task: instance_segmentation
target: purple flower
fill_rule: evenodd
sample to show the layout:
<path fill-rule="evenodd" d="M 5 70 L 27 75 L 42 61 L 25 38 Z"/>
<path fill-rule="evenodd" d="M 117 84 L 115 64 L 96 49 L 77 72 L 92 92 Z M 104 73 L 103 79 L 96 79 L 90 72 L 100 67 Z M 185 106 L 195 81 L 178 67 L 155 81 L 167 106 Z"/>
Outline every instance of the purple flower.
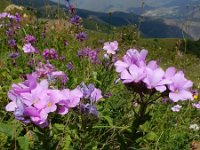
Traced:
<path fill-rule="evenodd" d="M 10 39 L 12 40 L 8 40 L 8 43 L 9 47 L 13 48 L 16 47 L 16 40 L 14 39 Z"/>
<path fill-rule="evenodd" d="M 162 92 L 166 91 L 167 87 L 166 89 L 166 85 L 171 83 L 171 81 L 167 79 L 164 79 L 165 72 L 160 68 L 158 68 L 154 70 L 150 69 L 151 68 L 146 68 L 146 71 L 147 75 L 145 79 L 144 78 L 143 82 L 146 83 L 148 89 L 153 89 L 154 87 L 157 91 Z"/>
<path fill-rule="evenodd" d="M 15 53 L 12 53 L 8 56 L 13 59 L 17 58 L 20 54 L 17 52 L 13 52 Z"/>
<path fill-rule="evenodd" d="M 120 73 L 121 72 L 125 69 L 129 67 L 129 66 L 133 64 L 139 67 L 143 67 L 146 66 L 146 62 L 145 61 L 148 51 L 146 50 L 141 50 L 141 52 L 137 52 L 139 51 L 135 49 L 129 49 L 126 54 L 127 55 L 123 56 L 123 61 L 119 60 L 115 62 L 117 63 L 114 64 L 116 68 L 116 71 Z"/>
<path fill-rule="evenodd" d="M 81 42 L 82 42 L 87 39 L 87 34 L 85 32 L 81 32 L 77 34 L 76 35 L 76 39 Z"/>
<path fill-rule="evenodd" d="M 66 114 L 70 108 L 74 108 L 75 107 L 79 104 L 80 100 L 81 99 L 83 95 L 81 91 L 79 89 L 75 89 L 71 91 L 69 89 L 65 89 L 61 91 L 62 95 L 58 96 L 61 97 L 61 101 L 59 101 L 59 108 L 58 113 L 62 115 Z"/>
<path fill-rule="evenodd" d="M 190 90 L 191 86 L 192 88 L 193 83 L 189 80 L 187 80 L 184 76 L 183 72 L 181 71 L 177 72 L 171 79 L 172 83 L 171 84 L 170 83 L 168 87 L 170 91 L 169 96 L 172 101 L 176 102 L 180 100 L 185 100 L 190 99 L 188 100 L 193 100 L 193 96 Z"/>
<path fill-rule="evenodd" d="M 200 103 L 196 103 L 192 104 L 192 106 L 198 109 L 200 109 Z"/>
<path fill-rule="evenodd" d="M 60 60 L 63 61 L 65 60 L 65 56 L 60 56 Z"/>
<path fill-rule="evenodd" d="M 72 71 L 74 67 L 72 63 L 72 62 L 68 62 L 66 65 L 66 68 L 71 71 L 71 69 Z"/>
<path fill-rule="evenodd" d="M 33 53 L 37 50 L 30 44 L 32 43 L 28 43 L 24 45 L 23 48 L 22 48 L 25 53 Z"/>
<path fill-rule="evenodd" d="M 61 81 L 63 85 L 69 80 L 69 79 L 66 74 L 62 71 L 54 71 L 56 72 L 51 72 L 51 74 L 49 75 L 52 80 L 52 78 L 55 79 L 61 78 Z"/>
<path fill-rule="evenodd" d="M 118 49 L 118 42 L 116 41 L 112 41 L 114 42 L 108 42 L 104 43 L 104 45 L 103 49 L 106 50 L 108 54 L 116 54 L 116 52 Z"/>
<path fill-rule="evenodd" d="M 145 68 L 141 68 L 136 66 L 137 65 L 132 64 L 134 65 L 131 65 L 128 69 L 128 70 L 126 69 L 121 72 L 121 78 L 123 81 L 123 83 L 129 83 L 133 82 L 137 83 L 144 79 L 146 75 L 146 71 Z"/>
<path fill-rule="evenodd" d="M 21 22 L 22 18 L 21 20 L 21 17 L 19 13 L 17 13 L 16 12 L 15 17 L 16 22 Z"/>
<path fill-rule="evenodd" d="M 76 13 L 76 9 L 74 5 L 69 4 L 69 13 L 71 14 L 75 14 Z"/>
<path fill-rule="evenodd" d="M 49 49 L 45 49 L 42 54 L 45 60 L 46 58 L 46 60 L 49 59 L 57 59 L 58 57 L 58 55 L 55 49 L 53 48 Z"/>
<path fill-rule="evenodd" d="M 87 103 L 88 104 L 82 104 L 80 105 L 81 111 L 85 112 L 92 115 L 96 117 L 98 117 L 98 112 L 96 106 L 92 105 Z"/>
<path fill-rule="evenodd" d="M 36 42 L 36 38 L 34 36 L 30 35 L 26 35 L 25 39 L 24 37 L 24 42 L 27 43 L 31 43 L 31 44 Z"/>
<path fill-rule="evenodd" d="M 91 103 L 97 102 L 103 97 L 102 94 L 101 90 L 96 88 L 95 87 L 93 84 L 89 84 L 88 86 L 84 84 L 86 83 L 82 82 L 80 86 L 77 88 L 80 89 L 83 94 L 83 98 L 88 99 L 89 99 Z"/>
<path fill-rule="evenodd" d="M 6 31 L 6 35 L 9 37 L 12 37 L 14 33 L 12 29 L 10 28 L 9 27 Z"/>
<path fill-rule="evenodd" d="M 106 98 L 106 99 L 112 96 L 113 95 L 109 92 L 107 92 L 104 94 L 104 98 Z"/>
<path fill-rule="evenodd" d="M 96 89 L 96 87 L 92 92 L 90 96 L 90 101 L 94 103 L 94 102 L 98 102 L 103 96 L 102 97 L 102 93 L 100 89 Z"/>
<path fill-rule="evenodd" d="M 68 46 L 69 45 L 68 41 L 65 40 L 64 42 L 64 46 Z"/>
<path fill-rule="evenodd" d="M 77 15 L 73 16 L 70 18 L 70 23 L 73 25 L 79 26 L 81 22 L 81 18 Z"/>
<path fill-rule="evenodd" d="M 170 109 L 174 112 L 179 112 L 182 107 L 183 106 L 177 105 L 174 106 Z"/>

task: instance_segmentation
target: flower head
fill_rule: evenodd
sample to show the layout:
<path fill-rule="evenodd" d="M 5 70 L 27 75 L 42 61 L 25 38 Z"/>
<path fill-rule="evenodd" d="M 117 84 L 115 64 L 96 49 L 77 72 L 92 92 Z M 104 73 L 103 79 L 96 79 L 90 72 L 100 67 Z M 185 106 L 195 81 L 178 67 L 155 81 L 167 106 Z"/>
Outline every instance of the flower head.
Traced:
<path fill-rule="evenodd" d="M 170 109 L 174 112 L 179 112 L 182 107 L 183 106 L 177 105 L 174 106 Z"/>
<path fill-rule="evenodd" d="M 116 41 L 112 41 L 114 42 L 108 42 L 104 43 L 104 45 L 103 49 L 106 50 L 108 54 L 116 54 L 116 52 L 118 49 L 118 42 Z"/>
<path fill-rule="evenodd" d="M 25 53 L 33 53 L 37 50 L 30 44 L 32 43 L 28 43 L 24 45 L 23 48 L 22 48 Z"/>

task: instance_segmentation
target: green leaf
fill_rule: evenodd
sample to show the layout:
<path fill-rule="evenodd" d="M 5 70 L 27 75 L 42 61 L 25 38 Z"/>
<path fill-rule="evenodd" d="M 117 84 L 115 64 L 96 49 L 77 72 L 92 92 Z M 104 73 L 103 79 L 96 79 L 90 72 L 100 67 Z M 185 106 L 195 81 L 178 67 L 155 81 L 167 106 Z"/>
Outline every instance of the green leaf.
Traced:
<path fill-rule="evenodd" d="M 57 130 L 62 131 L 63 131 L 65 126 L 62 124 L 54 124 L 54 126 Z"/>
<path fill-rule="evenodd" d="M 152 132 L 149 132 L 145 137 L 147 140 L 152 141 L 156 141 L 158 139 L 158 135 L 157 137 L 156 133 Z"/>
<path fill-rule="evenodd" d="M 103 116 L 103 118 L 107 121 L 110 126 L 113 126 L 113 121 L 111 117 L 109 116 Z"/>
<path fill-rule="evenodd" d="M 1 132 L 7 135 L 8 136 L 13 136 L 15 132 L 16 127 L 13 125 L 12 124 L 0 123 L 0 132 Z"/>
<path fill-rule="evenodd" d="M 22 150 L 29 150 L 29 141 L 26 135 L 24 136 L 17 137 L 19 138 L 17 139 L 20 147 Z"/>
<path fill-rule="evenodd" d="M 64 147 L 63 150 L 69 150 L 70 149 L 70 145 L 72 140 L 69 134 L 67 135 L 66 135 L 64 143 Z"/>

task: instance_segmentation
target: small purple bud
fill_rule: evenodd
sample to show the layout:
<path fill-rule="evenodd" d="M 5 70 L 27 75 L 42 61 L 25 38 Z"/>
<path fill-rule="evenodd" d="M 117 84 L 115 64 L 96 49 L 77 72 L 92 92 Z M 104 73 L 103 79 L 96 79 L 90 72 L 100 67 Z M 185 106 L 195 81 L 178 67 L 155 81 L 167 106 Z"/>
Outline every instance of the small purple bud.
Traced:
<path fill-rule="evenodd" d="M 71 71 L 71 69 L 72 71 L 74 67 L 72 63 L 72 62 L 68 62 L 66 65 L 66 68 Z"/>

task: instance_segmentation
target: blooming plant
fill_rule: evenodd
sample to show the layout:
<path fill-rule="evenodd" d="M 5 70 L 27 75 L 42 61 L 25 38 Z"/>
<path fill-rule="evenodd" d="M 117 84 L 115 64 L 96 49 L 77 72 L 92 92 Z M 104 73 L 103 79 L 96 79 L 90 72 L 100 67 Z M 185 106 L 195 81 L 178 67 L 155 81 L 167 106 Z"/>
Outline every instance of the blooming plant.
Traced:
<path fill-rule="evenodd" d="M 0 142 L 1 140 L 1 133 L 6 134 L 5 143 L 0 146 L 6 149 L 45 149 L 158 149 L 159 141 L 163 141 L 170 140 L 178 142 L 183 138 L 191 140 L 188 135 L 193 131 L 198 132 L 199 128 L 197 120 L 191 122 L 188 118 L 184 120 L 185 115 L 192 116 L 200 109 L 200 102 L 198 102 L 198 90 L 192 90 L 193 82 L 187 79 L 185 74 L 174 67 L 168 67 L 165 71 L 161 66 L 158 61 L 150 59 L 147 55 L 152 52 L 145 49 L 140 50 L 135 48 L 128 49 L 124 56 L 122 56 L 124 43 L 116 41 L 113 32 L 113 38 L 107 37 L 108 42 L 103 41 L 97 44 L 96 39 L 90 41 L 90 31 L 85 31 L 82 25 L 82 19 L 76 14 L 76 10 L 69 0 L 66 0 L 69 14 L 69 29 L 63 29 L 63 33 L 58 33 L 48 28 L 46 24 L 43 26 L 37 22 L 34 24 L 21 25 L 23 18 L 17 12 L 14 16 L 9 13 L 0 13 L 0 33 L 5 39 L 0 39 L 2 46 L 6 49 L 5 53 L 7 57 L 5 63 L 0 62 L 0 93 L 4 93 L 0 97 L 0 103 L 3 107 L 0 111 L 3 117 L 0 116 Z M 185 136 L 174 136 L 173 131 L 179 129 L 180 126 L 181 131 L 188 130 Z M 144 147 L 150 143 L 155 147 Z M 186 128 L 182 128 L 183 121 Z"/>

